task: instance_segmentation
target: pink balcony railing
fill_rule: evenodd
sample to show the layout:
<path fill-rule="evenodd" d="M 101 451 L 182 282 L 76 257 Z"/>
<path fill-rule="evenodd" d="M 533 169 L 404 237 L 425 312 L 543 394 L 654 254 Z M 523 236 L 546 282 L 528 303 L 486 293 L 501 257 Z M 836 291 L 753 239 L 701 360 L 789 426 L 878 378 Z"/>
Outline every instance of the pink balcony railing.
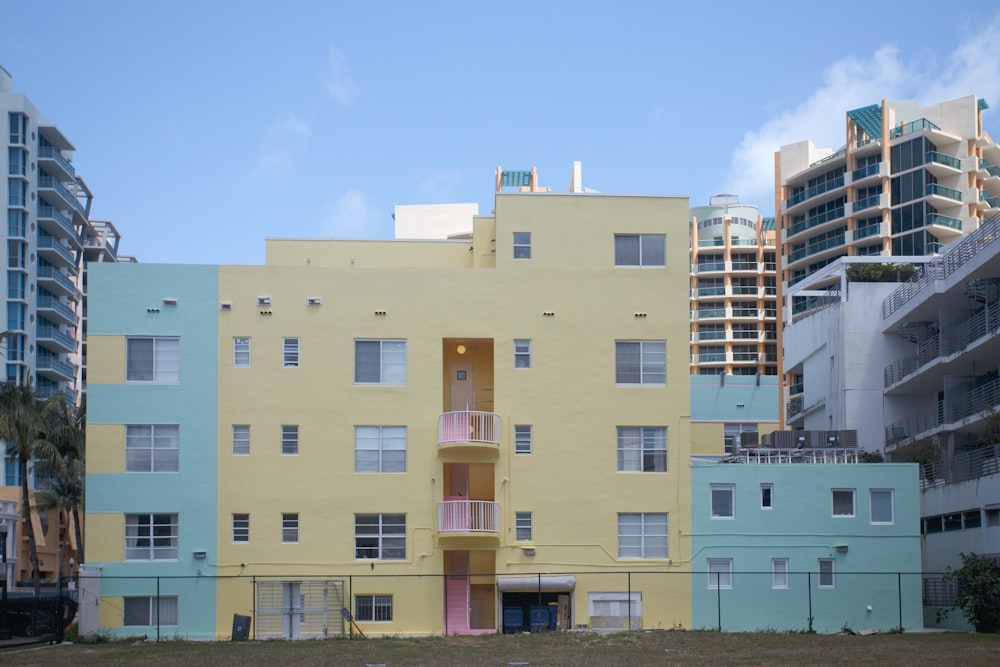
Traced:
<path fill-rule="evenodd" d="M 500 416 L 494 413 L 477 411 L 446 412 L 439 417 L 439 444 L 466 443 L 475 443 L 499 445 L 500 431 Z"/>
<path fill-rule="evenodd" d="M 471 500 L 447 500 L 438 504 L 438 529 L 440 533 L 486 533 L 497 534 L 499 530 L 499 504 L 493 501 Z"/>

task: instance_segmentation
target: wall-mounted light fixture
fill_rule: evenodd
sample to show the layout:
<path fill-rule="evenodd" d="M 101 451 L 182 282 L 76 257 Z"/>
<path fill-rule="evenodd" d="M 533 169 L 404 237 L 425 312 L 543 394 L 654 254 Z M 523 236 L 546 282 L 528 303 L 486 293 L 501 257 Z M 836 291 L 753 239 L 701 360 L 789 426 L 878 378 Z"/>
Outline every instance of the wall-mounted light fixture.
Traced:
<path fill-rule="evenodd" d="M 462 355 L 466 353 L 467 349 L 465 345 L 460 344 L 456 346 L 456 350 L 457 354 Z"/>
<path fill-rule="evenodd" d="M 536 553 L 534 548 L 526 548 L 528 549 L 524 549 L 524 555 L 529 556 L 535 556 L 535 552 Z"/>
<path fill-rule="evenodd" d="M 177 298 L 165 297 L 163 300 L 164 305 L 176 306 L 178 304 L 178 300 Z"/>
<path fill-rule="evenodd" d="M 205 560 L 207 556 L 207 552 L 205 551 L 194 551 L 192 555 L 196 559 L 201 560 Z"/>

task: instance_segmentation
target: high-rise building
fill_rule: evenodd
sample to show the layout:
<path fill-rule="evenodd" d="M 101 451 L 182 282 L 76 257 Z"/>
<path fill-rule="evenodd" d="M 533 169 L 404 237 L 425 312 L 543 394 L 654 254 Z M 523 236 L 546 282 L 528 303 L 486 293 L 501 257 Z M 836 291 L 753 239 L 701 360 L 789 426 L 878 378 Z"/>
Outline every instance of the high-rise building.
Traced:
<path fill-rule="evenodd" d="M 691 208 L 691 371 L 693 375 L 778 375 L 776 259 L 774 220 L 761 217 L 756 206 L 740 203 L 735 195 L 718 195 L 711 197 L 709 206 Z"/>

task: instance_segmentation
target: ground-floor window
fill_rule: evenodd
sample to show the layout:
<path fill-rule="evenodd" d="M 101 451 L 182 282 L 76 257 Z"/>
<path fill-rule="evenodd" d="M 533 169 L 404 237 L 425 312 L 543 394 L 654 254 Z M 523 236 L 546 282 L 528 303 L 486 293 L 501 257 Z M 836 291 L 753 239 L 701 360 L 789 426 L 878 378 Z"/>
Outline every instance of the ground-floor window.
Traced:
<path fill-rule="evenodd" d="M 125 597 L 123 605 L 124 616 L 123 621 L 123 626 L 152 626 L 159 625 L 174 626 L 178 624 L 178 596 L 144 596 L 142 597 Z"/>
<path fill-rule="evenodd" d="M 355 619 L 359 621 L 385 622 L 392 621 L 393 603 L 393 599 L 391 595 L 355 595 Z"/>

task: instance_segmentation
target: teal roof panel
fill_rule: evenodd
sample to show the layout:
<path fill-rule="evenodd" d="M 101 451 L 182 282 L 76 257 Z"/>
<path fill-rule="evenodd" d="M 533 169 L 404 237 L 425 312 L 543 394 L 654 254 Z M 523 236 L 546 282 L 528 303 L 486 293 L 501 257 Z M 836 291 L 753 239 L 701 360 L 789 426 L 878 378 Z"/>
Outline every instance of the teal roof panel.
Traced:
<path fill-rule="evenodd" d="M 852 119 L 863 132 L 873 139 L 881 139 L 882 127 L 881 108 L 879 104 L 874 104 L 847 112 L 848 117 Z"/>

